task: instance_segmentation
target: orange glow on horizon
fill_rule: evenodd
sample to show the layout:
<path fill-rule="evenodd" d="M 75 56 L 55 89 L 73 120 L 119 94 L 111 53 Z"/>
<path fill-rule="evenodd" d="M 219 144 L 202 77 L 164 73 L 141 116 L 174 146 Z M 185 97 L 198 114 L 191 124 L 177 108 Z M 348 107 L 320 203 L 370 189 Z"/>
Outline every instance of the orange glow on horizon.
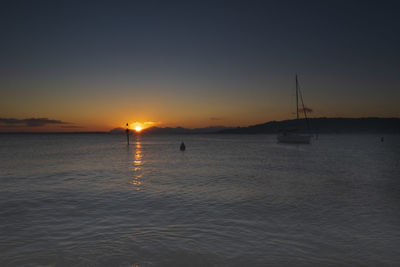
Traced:
<path fill-rule="evenodd" d="M 129 129 L 133 130 L 134 131 L 139 133 L 139 132 L 143 131 L 143 130 L 153 126 L 160 123 L 161 122 L 145 121 L 141 121 L 143 122 L 137 121 L 136 121 L 132 123 L 129 123 Z"/>
<path fill-rule="evenodd" d="M 133 123 L 131 123 L 129 124 L 129 128 L 134 131 L 137 132 L 143 131 L 142 130 L 146 127 L 143 127 L 143 123 L 137 121 Z"/>

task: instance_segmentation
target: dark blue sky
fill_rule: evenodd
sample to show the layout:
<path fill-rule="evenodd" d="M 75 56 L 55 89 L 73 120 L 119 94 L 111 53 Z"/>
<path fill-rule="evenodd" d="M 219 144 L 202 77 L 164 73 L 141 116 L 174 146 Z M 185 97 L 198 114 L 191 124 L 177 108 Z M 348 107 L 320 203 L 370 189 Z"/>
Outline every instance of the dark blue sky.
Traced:
<path fill-rule="evenodd" d="M 291 99 L 295 73 L 299 74 L 307 105 L 314 109 L 314 116 L 399 116 L 400 54 L 400 35 L 399 4 L 393 1 L 168 1 L 5 1 L 1 7 L 0 82 L 2 94 L 0 116 L 9 118 L 46 117 L 85 124 L 91 121 L 94 127 L 100 127 L 104 120 L 107 127 L 128 120 L 163 122 L 161 124 L 196 126 L 211 124 L 244 125 L 275 119 L 285 119 L 291 117 Z"/>

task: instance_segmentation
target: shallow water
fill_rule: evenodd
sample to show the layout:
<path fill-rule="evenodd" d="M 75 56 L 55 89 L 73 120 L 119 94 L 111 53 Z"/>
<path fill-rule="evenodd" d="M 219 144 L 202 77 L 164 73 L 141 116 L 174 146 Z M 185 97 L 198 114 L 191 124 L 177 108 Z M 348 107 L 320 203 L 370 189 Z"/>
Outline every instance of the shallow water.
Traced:
<path fill-rule="evenodd" d="M 383 144 L 377 135 L 322 135 L 310 145 L 277 145 L 275 135 L 199 135 L 138 137 L 128 148 L 122 135 L 50 135 L 3 135 L 0 138 L 0 266 L 278 266 L 400 266 L 400 135 L 386 135 Z M 178 151 L 182 139 L 186 145 L 186 152 Z"/>

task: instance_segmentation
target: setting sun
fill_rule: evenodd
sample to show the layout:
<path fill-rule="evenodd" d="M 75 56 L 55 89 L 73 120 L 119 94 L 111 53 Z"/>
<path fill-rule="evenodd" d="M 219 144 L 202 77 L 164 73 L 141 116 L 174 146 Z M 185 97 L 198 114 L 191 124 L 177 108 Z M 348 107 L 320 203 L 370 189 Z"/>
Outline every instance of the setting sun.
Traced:
<path fill-rule="evenodd" d="M 133 123 L 128 124 L 130 125 L 129 126 L 130 129 L 135 131 L 136 132 L 140 132 L 145 128 L 147 127 L 143 127 L 143 123 L 137 121 Z"/>

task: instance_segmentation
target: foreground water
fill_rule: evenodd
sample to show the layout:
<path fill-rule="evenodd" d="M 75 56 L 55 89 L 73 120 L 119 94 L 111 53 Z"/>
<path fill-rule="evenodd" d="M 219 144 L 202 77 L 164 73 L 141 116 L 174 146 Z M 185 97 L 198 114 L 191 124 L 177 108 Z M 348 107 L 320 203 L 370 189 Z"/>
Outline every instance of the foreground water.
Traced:
<path fill-rule="evenodd" d="M 128 147 L 123 136 L 102 135 L 0 135 L 0 266 L 281 266 L 400 266 L 400 136 L 385 136 L 385 142 L 380 142 L 380 137 L 372 135 L 323 135 L 311 145 L 277 145 L 275 136 L 263 135 L 252 136 L 206 135 L 139 137 Z M 184 153 L 179 150 L 179 144 L 184 139 L 187 149 Z"/>

